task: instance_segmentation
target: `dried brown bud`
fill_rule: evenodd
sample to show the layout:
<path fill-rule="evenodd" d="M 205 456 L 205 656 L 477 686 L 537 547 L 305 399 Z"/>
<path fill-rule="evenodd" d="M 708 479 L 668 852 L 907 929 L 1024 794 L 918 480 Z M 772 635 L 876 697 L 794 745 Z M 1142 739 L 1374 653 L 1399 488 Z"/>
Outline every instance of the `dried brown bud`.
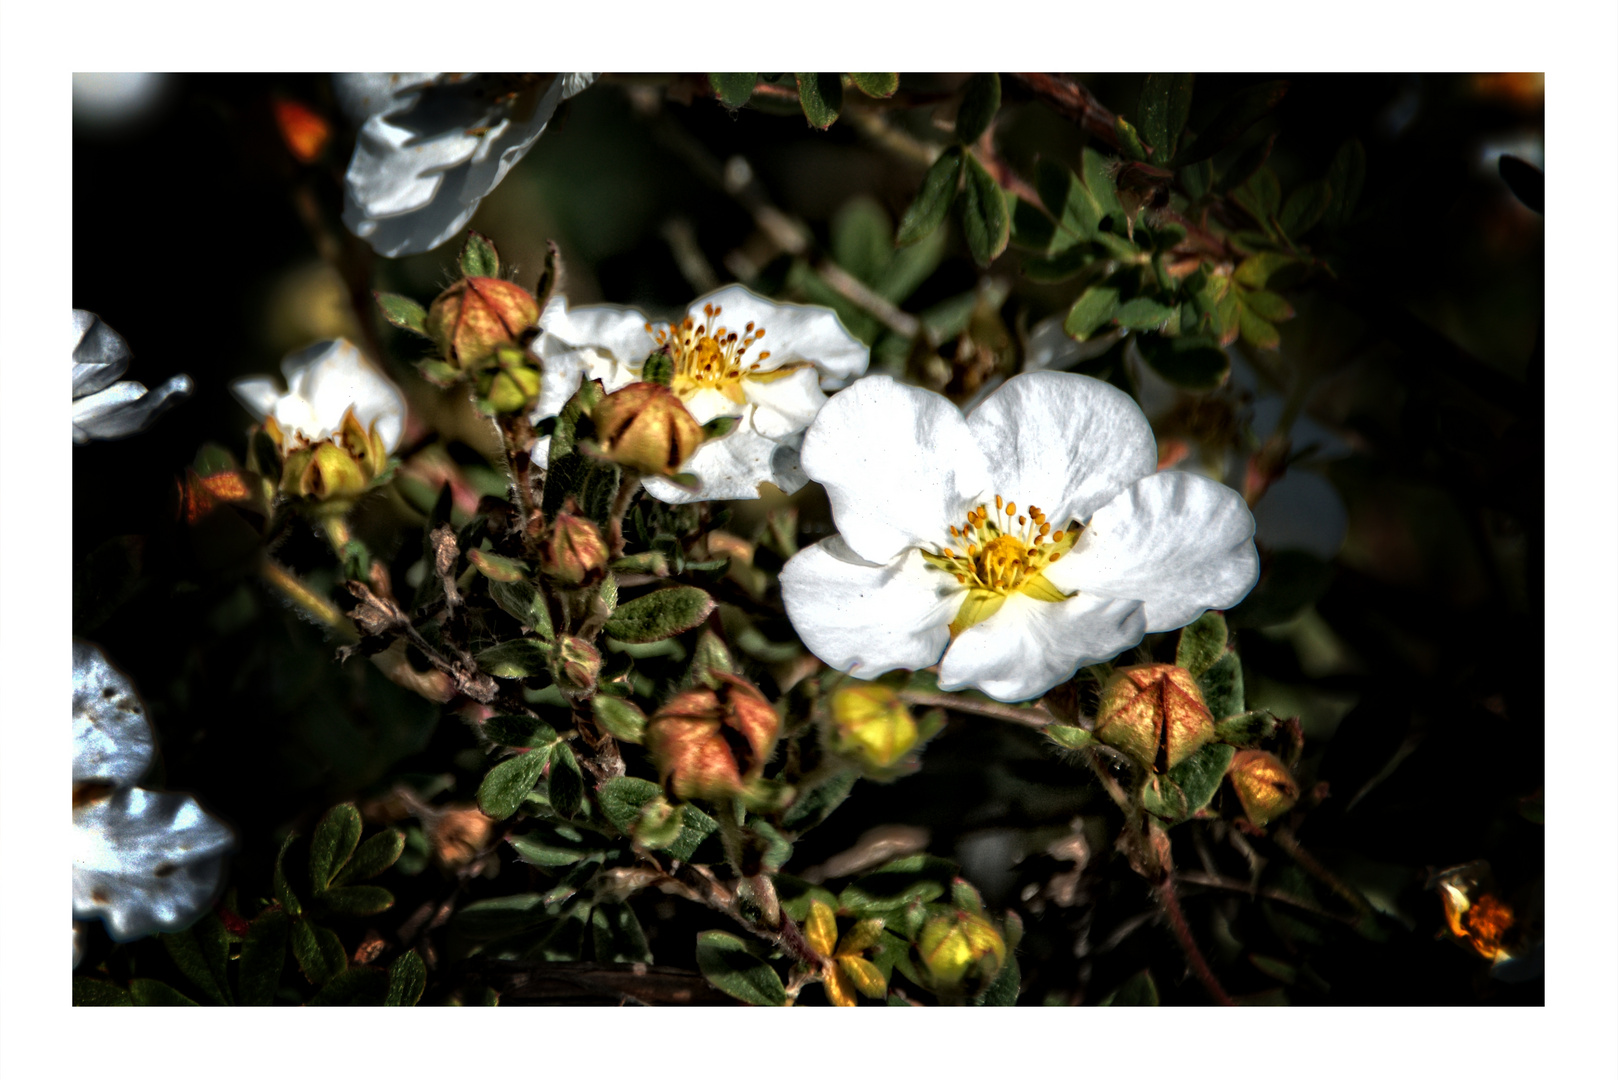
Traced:
<path fill-rule="evenodd" d="M 609 556 L 608 548 L 597 526 L 587 519 L 565 512 L 558 512 L 542 542 L 541 567 L 544 573 L 558 582 L 575 587 L 593 585 L 604 577 Z"/>
<path fill-rule="evenodd" d="M 678 798 L 723 798 L 737 794 L 749 783 L 760 778 L 780 732 L 780 719 L 773 706 L 749 683 L 728 673 L 713 671 L 718 683 L 717 691 L 704 688 L 687 691 L 675 697 L 649 719 L 645 742 L 666 786 Z"/>
<path fill-rule="evenodd" d="M 519 345 L 524 332 L 537 324 L 540 312 L 537 302 L 529 292 L 513 282 L 487 277 L 468 277 L 456 282 L 435 299 L 426 317 L 425 326 L 446 361 L 463 370 L 474 366 L 494 355 L 500 347 Z"/>
<path fill-rule="evenodd" d="M 1167 772 L 1215 738 L 1215 725 L 1194 678 L 1183 668 L 1163 663 L 1119 669 L 1103 691 L 1094 733 L 1098 739 L 1122 751 L 1155 772 Z"/>
<path fill-rule="evenodd" d="M 672 476 L 703 440 L 702 429 L 677 396 L 667 387 L 652 383 L 641 382 L 631 384 L 602 398 L 591 412 L 603 456 L 619 464 L 646 474 Z"/>
<path fill-rule="evenodd" d="M 1242 750 L 1235 755 L 1227 773 L 1249 820 L 1260 828 L 1291 809 L 1298 801 L 1300 790 L 1289 770 L 1275 755 L 1259 750 Z"/>
<path fill-rule="evenodd" d="M 431 830 L 431 845 L 434 856 L 441 865 L 452 870 L 469 865 L 488 845 L 495 822 L 470 804 L 447 808 Z"/>

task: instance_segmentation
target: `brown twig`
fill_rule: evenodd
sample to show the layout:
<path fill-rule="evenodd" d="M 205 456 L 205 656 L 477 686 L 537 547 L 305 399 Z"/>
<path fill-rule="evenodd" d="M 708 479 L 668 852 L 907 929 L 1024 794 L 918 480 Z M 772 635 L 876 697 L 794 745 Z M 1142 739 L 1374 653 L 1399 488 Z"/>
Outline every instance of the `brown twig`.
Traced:
<path fill-rule="evenodd" d="M 1091 92 L 1071 76 L 1041 73 L 1012 73 L 1012 78 L 1027 88 L 1035 98 L 1046 102 L 1061 115 L 1077 123 L 1084 131 L 1116 150 L 1120 145 L 1116 129 L 1116 116 L 1098 101 Z"/>
<path fill-rule="evenodd" d="M 1025 708 L 980 701 L 953 694 L 916 691 L 904 691 L 898 696 L 908 704 L 943 708 L 1013 722 L 1039 730 L 1055 721 L 1055 717 L 1041 707 Z"/>
<path fill-rule="evenodd" d="M 1324 884 L 1353 907 L 1362 919 L 1374 917 L 1374 908 L 1364 895 L 1330 871 L 1301 846 L 1288 828 L 1276 829 L 1273 840 L 1308 873 Z"/>

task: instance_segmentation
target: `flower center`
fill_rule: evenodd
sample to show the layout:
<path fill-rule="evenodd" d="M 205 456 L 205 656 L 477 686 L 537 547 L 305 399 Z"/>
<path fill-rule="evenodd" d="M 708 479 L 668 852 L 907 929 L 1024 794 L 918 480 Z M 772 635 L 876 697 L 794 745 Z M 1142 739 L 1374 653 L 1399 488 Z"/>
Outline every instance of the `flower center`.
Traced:
<path fill-rule="evenodd" d="M 1054 530 L 1041 509 L 1031 506 L 1019 516 L 1016 504 L 996 494 L 992 513 L 985 503 L 967 513 L 964 527 L 949 526 L 951 537 L 963 544 L 961 551 L 947 545 L 940 551 L 920 551 L 927 564 L 951 575 L 968 590 L 961 609 L 949 627 L 952 637 L 994 614 L 1010 595 L 1019 592 L 1033 599 L 1056 603 L 1069 597 L 1044 577 L 1044 570 L 1072 548 L 1082 527 Z"/>
<path fill-rule="evenodd" d="M 676 327 L 657 330 L 647 323 L 647 331 L 653 333 L 658 346 L 668 351 L 674 367 L 671 388 L 683 399 L 688 399 L 701 389 L 717 390 L 738 405 L 745 400 L 739 383 L 743 377 L 757 373 L 759 364 L 770 356 L 769 351 L 760 351 L 749 365 L 744 361 L 748 350 L 765 336 L 765 329 L 749 321 L 740 333 L 715 323 L 723 310 L 720 306 L 709 304 L 703 308 L 705 319 L 700 325 L 689 315 Z"/>

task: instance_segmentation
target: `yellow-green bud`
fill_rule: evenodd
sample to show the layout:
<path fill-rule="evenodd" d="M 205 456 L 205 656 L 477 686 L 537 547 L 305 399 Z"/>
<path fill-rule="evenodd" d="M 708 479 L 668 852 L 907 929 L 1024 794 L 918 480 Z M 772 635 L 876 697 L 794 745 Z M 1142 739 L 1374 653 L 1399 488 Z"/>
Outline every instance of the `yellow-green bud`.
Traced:
<path fill-rule="evenodd" d="M 832 696 L 831 707 L 833 746 L 837 752 L 853 758 L 876 770 L 886 770 L 898 763 L 919 741 L 919 729 L 911 713 L 895 691 L 879 683 L 852 683 L 839 688 Z"/>
<path fill-rule="evenodd" d="M 501 346 L 519 345 L 525 332 L 537 324 L 540 312 L 536 299 L 518 284 L 500 279 L 485 277 L 468 277 L 456 282 L 435 299 L 425 319 L 425 328 L 447 362 L 464 371 L 493 356 Z"/>
<path fill-rule="evenodd" d="M 1194 678 L 1184 669 L 1167 663 L 1121 668 L 1104 688 L 1093 735 L 1154 771 L 1167 772 L 1215 738 L 1215 725 Z"/>
<path fill-rule="evenodd" d="M 541 385 L 541 373 L 529 363 L 527 354 L 521 349 L 514 346 L 501 346 L 496 350 L 494 366 L 484 367 L 477 377 L 477 388 L 481 399 L 480 405 L 485 411 L 496 414 L 526 413 L 538 398 Z"/>
<path fill-rule="evenodd" d="M 668 387 L 640 381 L 603 397 L 591 413 L 602 455 L 615 462 L 645 474 L 673 476 L 703 440 L 703 431 L 677 396 Z"/>
<path fill-rule="evenodd" d="M 917 940 L 918 950 L 930 974 L 943 988 L 958 987 L 969 975 L 987 983 L 998 973 L 1006 958 L 1006 942 L 993 924 L 983 916 L 962 911 L 936 917 L 924 926 Z"/>
<path fill-rule="evenodd" d="M 1242 750 L 1235 755 L 1227 773 L 1250 822 L 1261 828 L 1288 811 L 1297 803 L 1300 793 L 1298 785 L 1285 765 L 1273 754 L 1258 750 Z"/>
<path fill-rule="evenodd" d="M 542 542 L 541 567 L 546 575 L 563 584 L 574 587 L 582 587 L 596 583 L 604 577 L 609 557 L 608 548 L 597 526 L 587 519 L 565 512 L 558 512 Z"/>

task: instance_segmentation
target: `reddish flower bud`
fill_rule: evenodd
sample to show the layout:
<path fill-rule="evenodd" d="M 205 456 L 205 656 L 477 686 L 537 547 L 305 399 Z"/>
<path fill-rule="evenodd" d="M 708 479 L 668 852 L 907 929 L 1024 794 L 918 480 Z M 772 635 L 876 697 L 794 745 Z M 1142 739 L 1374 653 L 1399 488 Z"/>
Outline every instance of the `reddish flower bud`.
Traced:
<path fill-rule="evenodd" d="M 1094 732 L 1096 738 L 1120 750 L 1153 771 L 1167 772 L 1215 738 L 1215 725 L 1194 678 L 1185 669 L 1164 663 L 1121 668 L 1104 689 Z"/>
<path fill-rule="evenodd" d="M 1290 810 L 1297 802 L 1300 794 L 1299 787 L 1287 768 L 1275 755 L 1259 750 L 1242 750 L 1235 755 L 1227 773 L 1249 820 L 1260 828 Z"/>
<path fill-rule="evenodd" d="M 541 567 L 545 574 L 563 584 L 578 587 L 594 584 L 604 577 L 609 556 L 608 548 L 597 526 L 587 519 L 564 512 L 558 512 L 542 542 Z"/>
<path fill-rule="evenodd" d="M 774 708 L 753 685 L 728 673 L 714 671 L 719 689 L 694 689 L 676 696 L 649 719 L 645 741 L 665 785 L 676 797 L 719 799 L 738 794 L 747 784 L 760 778 L 780 732 L 780 719 Z"/>
<path fill-rule="evenodd" d="M 524 332 L 537 324 L 540 312 L 537 302 L 527 290 L 512 282 L 490 277 L 467 277 L 453 284 L 435 299 L 426 317 L 425 327 L 446 361 L 463 370 L 474 366 L 494 355 L 500 347 L 519 345 Z"/>
<path fill-rule="evenodd" d="M 603 456 L 619 464 L 646 474 L 673 476 L 703 440 L 703 431 L 681 401 L 668 387 L 644 382 L 631 384 L 602 398 L 591 412 Z"/>
<path fill-rule="evenodd" d="M 587 694 L 595 690 L 602 663 L 598 650 L 588 642 L 578 637 L 564 636 L 558 640 L 553 654 L 552 674 L 558 687 L 563 693 L 576 696 Z"/>

